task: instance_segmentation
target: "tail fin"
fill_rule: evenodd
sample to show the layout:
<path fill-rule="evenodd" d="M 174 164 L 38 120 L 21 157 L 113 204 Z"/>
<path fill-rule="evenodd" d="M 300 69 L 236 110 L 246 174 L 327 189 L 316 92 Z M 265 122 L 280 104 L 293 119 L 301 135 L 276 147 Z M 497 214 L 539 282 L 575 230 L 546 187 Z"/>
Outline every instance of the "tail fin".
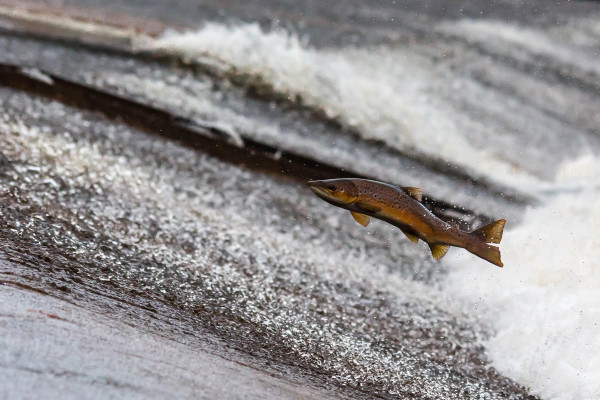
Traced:
<path fill-rule="evenodd" d="M 471 248 L 467 247 L 467 250 L 473 254 L 487 261 L 500 267 L 504 267 L 500 257 L 501 255 L 500 250 L 498 247 L 491 245 L 484 244 Z"/>
<path fill-rule="evenodd" d="M 492 243 L 499 244 L 502 238 L 504 226 L 506 221 L 505 219 L 500 219 L 476 230 L 470 233 L 474 236 L 482 240 L 486 243 Z"/>

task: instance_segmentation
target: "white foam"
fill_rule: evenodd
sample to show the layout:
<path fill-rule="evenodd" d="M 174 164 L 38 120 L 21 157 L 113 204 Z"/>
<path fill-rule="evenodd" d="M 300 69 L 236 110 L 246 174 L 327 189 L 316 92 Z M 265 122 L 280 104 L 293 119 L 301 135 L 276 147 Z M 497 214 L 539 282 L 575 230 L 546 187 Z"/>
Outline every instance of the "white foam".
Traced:
<path fill-rule="evenodd" d="M 364 137 L 382 140 L 394 147 L 439 158 L 487 176 L 493 180 L 512 182 L 516 179 L 527 182 L 536 181 L 528 172 L 501 157 L 491 149 L 475 146 L 467 136 L 488 136 L 488 127 L 478 125 L 470 119 L 456 118 L 456 109 L 438 96 L 441 85 L 447 90 L 464 90 L 459 81 L 451 79 L 438 69 L 428 57 L 399 49 L 381 46 L 371 48 L 317 49 L 309 47 L 294 35 L 282 30 L 264 32 L 256 23 L 232 27 L 218 24 L 208 24 L 197 32 L 167 33 L 157 41 L 154 49 L 179 54 L 183 57 L 214 66 L 222 72 L 253 77 L 255 81 L 270 85 L 275 92 L 294 98 L 300 97 L 305 104 L 322 110 L 330 117 L 358 130 Z"/>
<path fill-rule="evenodd" d="M 585 185 L 589 183 L 594 184 L 600 182 L 600 159 L 595 157 L 593 154 L 588 154 L 577 159 L 562 166 L 557 172 L 556 181 L 560 183 L 578 183 Z"/>
<path fill-rule="evenodd" d="M 600 260 L 600 193 L 597 187 L 600 182 L 600 159 L 586 156 L 561 168 L 557 176 L 558 184 L 578 182 L 581 189 L 575 192 L 560 193 L 549 199 L 545 205 L 529 210 L 520 226 L 512 228 L 508 225 L 501 245 L 504 269 L 497 269 L 465 252 L 447 259 L 453 267 L 446 286 L 457 295 L 467 299 L 469 307 L 485 310 L 486 317 L 496 327 L 496 333 L 487 344 L 487 351 L 497 369 L 508 376 L 528 386 L 536 393 L 547 399 L 600 399 Z"/>

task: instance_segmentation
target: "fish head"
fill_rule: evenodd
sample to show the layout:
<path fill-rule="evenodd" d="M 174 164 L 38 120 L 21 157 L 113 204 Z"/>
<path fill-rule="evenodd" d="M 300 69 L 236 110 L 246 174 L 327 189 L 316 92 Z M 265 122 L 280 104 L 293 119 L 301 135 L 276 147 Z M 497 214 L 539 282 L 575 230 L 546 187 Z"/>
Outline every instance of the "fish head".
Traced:
<path fill-rule="evenodd" d="M 339 206 L 348 206 L 356 202 L 359 197 L 359 191 L 352 179 L 330 179 L 328 180 L 319 180 L 309 181 L 308 184 L 312 190 L 317 196 L 330 203 Z"/>

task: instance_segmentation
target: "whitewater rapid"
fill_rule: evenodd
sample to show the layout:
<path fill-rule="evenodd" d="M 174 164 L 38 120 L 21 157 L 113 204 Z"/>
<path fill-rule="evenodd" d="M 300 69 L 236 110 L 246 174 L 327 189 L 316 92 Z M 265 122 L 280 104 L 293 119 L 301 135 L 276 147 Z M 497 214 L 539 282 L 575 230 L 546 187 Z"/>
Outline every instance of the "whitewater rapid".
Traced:
<path fill-rule="evenodd" d="M 155 45 L 155 49 L 180 54 L 186 59 L 209 64 L 225 73 L 240 75 L 245 74 L 259 84 L 269 84 L 274 93 L 298 100 L 304 105 L 323 111 L 328 117 L 357 130 L 363 138 L 381 140 L 393 148 L 441 159 L 471 170 L 494 180 L 506 181 L 503 177 L 510 176 L 512 181 L 517 179 L 525 185 L 538 180 L 529 172 L 485 146 L 476 138 L 490 135 L 489 128 L 466 118 L 457 119 L 453 107 L 439 98 L 438 93 L 447 89 L 446 72 L 436 69 L 429 57 L 384 46 L 375 48 L 315 49 L 308 46 L 300 38 L 281 29 L 269 32 L 263 31 L 258 24 L 233 26 L 211 23 L 199 31 L 183 33 L 167 32 Z M 471 90 L 469 82 L 456 79 L 452 82 L 455 90 Z"/>
<path fill-rule="evenodd" d="M 581 117 L 570 111 L 591 107 L 585 96 L 568 88 L 493 65 L 483 58 L 472 63 L 483 63 L 482 69 L 512 92 L 488 88 L 480 81 L 450 72 L 451 54 L 446 65 L 419 48 L 410 50 L 386 46 L 366 48 L 313 48 L 296 36 L 283 30 L 264 31 L 258 24 L 231 26 L 212 23 L 197 31 L 184 33 L 169 32 L 156 41 L 154 49 L 181 55 L 186 59 L 208 64 L 226 74 L 245 75 L 271 88 L 273 92 L 324 112 L 327 116 L 355 129 L 366 139 L 377 139 L 391 147 L 444 160 L 492 180 L 527 191 L 540 200 L 539 205 L 530 207 L 519 225 L 509 220 L 501 247 L 505 269 L 497 269 L 463 251 L 452 250 L 443 262 L 451 271 L 441 285 L 453 300 L 494 327 L 494 333 L 485 344 L 486 351 L 496 368 L 546 399 L 600 398 L 600 237 L 600 162 L 597 154 L 583 151 L 591 139 L 575 125 L 580 117 L 582 125 L 594 125 L 594 114 L 582 113 Z M 573 53 L 573 42 L 564 41 L 558 49 L 547 46 L 554 39 L 538 31 L 527 30 L 523 41 L 518 27 L 498 22 L 467 22 L 440 26 L 440 31 L 474 40 L 484 34 L 499 53 L 518 47 L 515 59 L 523 58 L 523 47 L 532 46 L 528 51 L 565 63 L 571 60 L 582 61 L 577 66 L 584 69 L 596 68 L 579 50 L 590 45 L 575 34 L 571 39 L 580 43 Z M 559 109 L 565 111 L 561 119 L 548 115 Z M 528 134 L 536 139 L 529 142 L 521 138 Z M 587 39 L 597 45 L 598 36 Z M 555 162 L 560 154 L 567 162 Z M 588 22 L 585 29 L 596 26 Z"/>
<path fill-rule="evenodd" d="M 557 175 L 554 195 L 548 195 L 546 203 L 529 209 L 520 226 L 507 226 L 501 246 L 505 268 L 501 271 L 488 268 L 486 264 L 462 251 L 452 252 L 446 261 L 451 267 L 451 272 L 445 284 L 446 289 L 465 299 L 467 304 L 492 323 L 496 331 L 486 344 L 488 353 L 497 369 L 508 376 L 528 386 L 536 393 L 547 399 L 600 399 L 600 262 L 598 258 L 600 248 L 600 159 L 588 155 L 563 166 Z"/>

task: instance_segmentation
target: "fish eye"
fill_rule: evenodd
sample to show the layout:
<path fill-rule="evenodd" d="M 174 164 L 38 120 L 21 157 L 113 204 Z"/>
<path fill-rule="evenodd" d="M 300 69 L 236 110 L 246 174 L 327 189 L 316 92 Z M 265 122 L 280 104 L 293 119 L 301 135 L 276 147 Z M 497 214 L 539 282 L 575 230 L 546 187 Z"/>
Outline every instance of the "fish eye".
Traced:
<path fill-rule="evenodd" d="M 328 189 L 333 191 L 334 189 L 335 191 L 335 185 L 330 185 L 329 184 Z"/>
<path fill-rule="evenodd" d="M 344 191 L 343 187 L 342 189 L 340 189 L 341 192 L 345 192 Z"/>

